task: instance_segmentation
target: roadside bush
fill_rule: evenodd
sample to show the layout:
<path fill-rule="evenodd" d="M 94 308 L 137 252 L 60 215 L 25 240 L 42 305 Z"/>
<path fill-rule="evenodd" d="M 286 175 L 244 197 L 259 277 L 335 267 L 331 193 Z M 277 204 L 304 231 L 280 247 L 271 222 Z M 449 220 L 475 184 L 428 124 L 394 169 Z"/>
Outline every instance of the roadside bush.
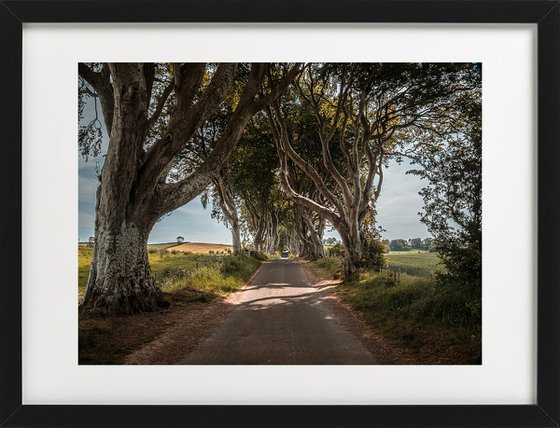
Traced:
<path fill-rule="evenodd" d="M 238 276 L 244 278 L 251 275 L 259 264 L 254 258 L 242 255 L 238 255 L 236 256 L 227 256 L 223 258 L 220 269 L 223 275 L 228 276 Z"/>
<path fill-rule="evenodd" d="M 476 335 L 480 335 L 481 325 L 481 295 L 474 290 L 467 287 L 448 282 L 442 282 L 438 281 L 430 300 L 429 305 L 425 306 L 423 315 L 428 318 L 454 327 Z"/>
<path fill-rule="evenodd" d="M 161 270 L 155 277 L 159 287 L 164 291 L 169 292 L 185 289 L 193 289 L 210 295 L 228 293 L 240 289 L 260 266 L 260 262 L 254 258 L 242 255 L 236 256 L 231 255 L 222 257 L 199 256 L 195 256 L 197 266 L 190 269 L 184 269 L 170 268 Z"/>
<path fill-rule="evenodd" d="M 260 261 L 263 261 L 268 260 L 268 256 L 265 253 L 254 250 L 251 250 L 250 255 L 252 257 Z"/>
<path fill-rule="evenodd" d="M 386 251 L 386 247 L 380 240 L 373 236 L 369 235 L 363 239 L 363 253 L 360 267 L 373 270 L 379 273 L 386 265 L 386 260 L 384 255 Z"/>
<path fill-rule="evenodd" d="M 345 251 L 343 245 L 339 242 L 334 245 L 328 249 L 328 256 L 331 257 L 344 257 L 345 255 Z"/>
<path fill-rule="evenodd" d="M 338 279 L 342 277 L 343 273 L 344 263 L 344 259 L 341 257 L 331 257 L 325 257 L 314 261 L 312 266 L 319 269 L 322 273 L 326 274 L 334 279 Z"/>

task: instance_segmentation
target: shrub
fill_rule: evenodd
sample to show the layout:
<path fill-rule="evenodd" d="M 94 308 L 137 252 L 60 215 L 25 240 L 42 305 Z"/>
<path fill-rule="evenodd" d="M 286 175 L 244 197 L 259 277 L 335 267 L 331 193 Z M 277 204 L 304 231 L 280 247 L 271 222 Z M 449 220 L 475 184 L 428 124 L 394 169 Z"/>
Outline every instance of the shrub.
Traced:
<path fill-rule="evenodd" d="M 345 251 L 343 245 L 339 242 L 329 248 L 328 252 L 328 256 L 331 257 L 344 257 L 345 255 Z"/>
<path fill-rule="evenodd" d="M 311 266 L 316 267 L 320 270 L 327 273 L 330 276 L 335 279 L 341 278 L 343 273 L 344 261 L 342 257 L 334 257 L 326 257 L 316 260 Z"/>
<path fill-rule="evenodd" d="M 385 267 L 386 263 L 384 253 L 386 252 L 384 244 L 380 240 L 373 236 L 369 235 L 363 239 L 363 248 L 362 259 L 360 265 L 360 267 L 368 269 L 372 269 L 377 272 L 381 271 Z"/>
<path fill-rule="evenodd" d="M 260 264 L 257 259 L 242 255 L 237 255 L 235 256 L 227 256 L 222 259 L 221 268 L 221 273 L 225 276 L 234 276 L 239 278 L 245 281 L 249 279 L 253 272 L 257 269 Z"/>
<path fill-rule="evenodd" d="M 268 257 L 265 253 L 254 250 L 251 250 L 250 252 L 250 256 L 260 261 L 263 261 L 268 259 Z"/>
<path fill-rule="evenodd" d="M 235 291 L 242 287 L 245 283 L 258 268 L 260 266 L 260 262 L 253 258 L 246 256 L 236 256 L 212 257 L 199 255 L 192 258 L 196 261 L 196 266 L 189 269 L 179 269 L 175 267 L 163 269 L 156 276 L 156 280 L 161 289 L 168 292 L 186 289 L 186 288 L 200 292 L 210 296 Z"/>

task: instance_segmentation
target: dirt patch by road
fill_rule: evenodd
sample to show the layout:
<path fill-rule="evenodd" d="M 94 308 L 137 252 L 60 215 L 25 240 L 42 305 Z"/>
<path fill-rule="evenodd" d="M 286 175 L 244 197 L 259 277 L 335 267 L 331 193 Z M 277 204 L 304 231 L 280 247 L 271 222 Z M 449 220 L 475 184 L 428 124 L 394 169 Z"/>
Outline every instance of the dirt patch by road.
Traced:
<path fill-rule="evenodd" d="M 165 365 L 178 364 L 197 347 L 197 345 L 211 335 L 223 322 L 233 309 L 237 298 L 237 292 L 225 298 L 218 298 L 209 303 L 199 303 L 195 304 L 183 303 L 176 303 L 173 309 L 168 314 L 164 314 L 167 327 L 163 333 L 153 340 L 130 354 L 124 360 L 123 364 L 142 365 Z"/>
<path fill-rule="evenodd" d="M 193 301 L 193 294 L 185 290 L 166 295 L 172 304 L 170 309 L 157 313 L 150 313 L 113 318 L 81 317 L 79 331 L 80 348 L 79 357 L 80 364 L 176 364 L 219 326 L 233 308 L 232 299 L 236 298 L 233 294 L 226 298 L 218 297 L 209 302 L 205 301 Z"/>

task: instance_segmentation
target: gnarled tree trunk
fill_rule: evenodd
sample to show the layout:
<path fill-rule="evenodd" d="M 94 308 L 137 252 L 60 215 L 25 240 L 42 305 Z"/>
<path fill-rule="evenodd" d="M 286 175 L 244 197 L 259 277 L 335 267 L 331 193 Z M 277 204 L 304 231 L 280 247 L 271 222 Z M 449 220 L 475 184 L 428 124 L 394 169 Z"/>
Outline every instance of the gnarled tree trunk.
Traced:
<path fill-rule="evenodd" d="M 168 306 L 157 287 L 153 278 L 149 264 L 146 244 L 149 232 L 146 227 L 124 220 L 119 227 L 98 229 L 97 238 L 83 307 L 95 312 L 107 315 L 126 314 L 149 311 L 159 308 Z"/>
<path fill-rule="evenodd" d="M 293 211 L 294 222 L 297 235 L 301 244 L 300 256 L 310 260 L 315 260 L 324 257 L 324 247 L 322 241 L 322 235 L 324 227 L 324 221 L 320 218 L 317 226 L 312 218 L 313 212 L 303 209 L 296 204 Z"/>
<path fill-rule="evenodd" d="M 132 217 L 131 213 L 139 207 L 130 200 L 137 174 L 137 165 L 143 150 L 144 128 L 147 121 L 147 90 L 142 65 L 112 64 L 110 67 L 114 92 L 114 108 L 109 146 L 97 194 L 95 233 L 95 247 L 86 291 L 81 308 L 108 315 L 123 314 L 152 310 L 163 304 L 150 270 L 146 246 L 148 235 L 154 223 L 149 215 Z"/>
<path fill-rule="evenodd" d="M 218 195 L 219 204 L 222 212 L 231 229 L 232 239 L 233 254 L 238 255 L 242 253 L 240 228 L 239 217 L 234 197 L 228 185 L 222 175 L 219 175 L 214 181 L 214 182 Z"/>
<path fill-rule="evenodd" d="M 337 229 L 341 238 L 345 251 L 345 257 L 344 274 L 346 279 L 352 278 L 358 270 L 362 257 L 362 244 L 360 234 L 356 223 L 354 227 L 340 226 Z"/>

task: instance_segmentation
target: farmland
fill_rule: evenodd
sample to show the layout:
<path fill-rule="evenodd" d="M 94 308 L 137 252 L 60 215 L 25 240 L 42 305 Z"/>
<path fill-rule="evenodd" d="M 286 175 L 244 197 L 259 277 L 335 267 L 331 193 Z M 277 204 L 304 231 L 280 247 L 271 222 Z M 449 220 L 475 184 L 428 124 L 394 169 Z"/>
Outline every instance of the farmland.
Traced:
<path fill-rule="evenodd" d="M 425 251 L 395 251 L 387 254 L 386 256 L 389 268 L 398 269 L 403 273 L 415 276 L 429 276 L 443 269 L 441 262 L 436 253 L 432 253 Z"/>
<path fill-rule="evenodd" d="M 167 248 L 168 251 L 178 251 L 186 253 L 199 254 L 226 253 L 231 252 L 232 246 L 224 244 L 202 243 L 190 242 L 172 246 Z"/>
<path fill-rule="evenodd" d="M 148 244 L 148 249 L 151 250 L 155 250 L 168 249 L 174 247 L 175 247 L 179 244 L 176 242 L 171 242 L 167 243 L 162 243 L 152 244 Z"/>

